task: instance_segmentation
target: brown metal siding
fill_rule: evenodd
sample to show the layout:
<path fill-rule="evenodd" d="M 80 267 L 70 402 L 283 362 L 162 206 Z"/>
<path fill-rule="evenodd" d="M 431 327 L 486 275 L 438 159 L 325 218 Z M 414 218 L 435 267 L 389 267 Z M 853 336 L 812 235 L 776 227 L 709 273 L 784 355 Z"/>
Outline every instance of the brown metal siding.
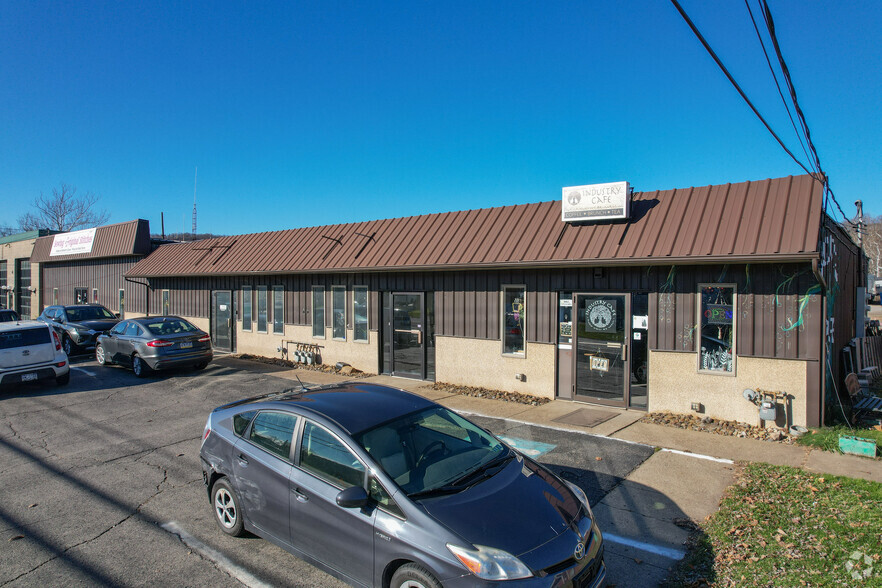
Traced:
<path fill-rule="evenodd" d="M 499 340 L 500 294 L 504 284 L 525 284 L 527 289 L 527 337 L 529 342 L 554 343 L 557 339 L 557 298 L 559 290 L 580 291 L 649 292 L 650 329 L 648 342 L 652 350 L 696 352 L 699 283 L 734 283 L 737 291 L 737 356 L 814 360 L 820 358 L 823 327 L 822 301 L 819 293 L 808 297 L 799 328 L 789 329 L 800 320 L 800 300 L 815 283 L 810 264 L 741 264 L 728 266 L 606 267 L 595 277 L 595 268 L 551 269 L 500 271 L 324 274 L 305 275 L 192 278 L 152 278 L 151 313 L 160 313 L 161 289 L 171 290 L 171 313 L 208 318 L 211 290 L 240 290 L 243 284 L 268 286 L 285 285 L 285 323 L 307 325 L 311 323 L 311 286 L 322 285 L 326 293 L 326 317 L 330 322 L 331 286 L 346 285 L 350 323 L 352 285 L 367 285 L 370 292 L 369 329 L 376 330 L 379 324 L 379 291 L 414 291 L 435 292 L 436 308 L 435 322 L 437 335 L 490 340 Z"/>
<path fill-rule="evenodd" d="M 42 276 L 40 285 L 43 307 L 53 304 L 53 289 L 58 287 L 59 293 L 58 304 L 69 305 L 75 303 L 74 292 L 75 288 L 88 288 L 90 300 L 92 288 L 99 289 L 99 303 L 116 312 L 118 308 L 118 291 L 124 288 L 126 292 L 126 312 L 142 313 L 146 312 L 146 298 L 145 287 L 125 280 L 125 274 L 135 266 L 139 258 L 133 257 L 120 257 L 116 258 L 59 263 L 45 263 L 40 265 Z"/>
<path fill-rule="evenodd" d="M 56 263 L 69 261 L 135 255 L 146 255 L 150 253 L 151 244 L 148 220 L 139 219 L 133 221 L 97 227 L 91 252 L 73 255 L 55 256 L 50 255 L 55 235 L 43 237 L 36 240 L 30 261 L 43 263 L 47 262 Z"/>
<path fill-rule="evenodd" d="M 424 270 L 562 265 L 661 264 L 689 261 L 726 263 L 732 256 L 795 259 L 810 259 L 817 251 L 817 239 L 822 213 L 822 186 L 808 175 L 720 186 L 637 193 L 633 195 L 630 221 L 573 225 L 562 223 L 560 201 L 521 205 L 254 234 L 162 246 L 132 270 L 131 276 L 150 277 L 160 276 Z"/>

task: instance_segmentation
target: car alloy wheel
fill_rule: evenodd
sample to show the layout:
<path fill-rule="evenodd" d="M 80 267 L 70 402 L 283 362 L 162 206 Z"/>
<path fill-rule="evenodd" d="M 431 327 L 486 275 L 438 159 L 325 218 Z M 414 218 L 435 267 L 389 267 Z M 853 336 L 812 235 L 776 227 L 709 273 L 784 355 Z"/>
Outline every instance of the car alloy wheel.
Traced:
<path fill-rule="evenodd" d="M 132 358 L 132 367 L 133 371 L 137 377 L 142 378 L 147 376 L 151 372 L 149 365 L 139 356 L 136 353 Z"/>
<path fill-rule="evenodd" d="M 96 353 L 95 351 L 96 360 L 98 364 L 103 366 L 108 363 L 105 355 L 105 351 L 102 345 L 98 344 L 96 347 Z"/>
<path fill-rule="evenodd" d="M 63 342 L 62 344 L 65 354 L 69 356 L 73 355 L 74 349 L 73 343 L 69 337 L 66 334 L 63 338 Z"/>
<path fill-rule="evenodd" d="M 216 481 L 212 487 L 211 500 L 216 520 L 224 533 L 236 537 L 241 536 L 245 534 L 244 523 L 235 493 L 229 483 L 225 478 L 221 478 Z"/>
<path fill-rule="evenodd" d="M 216 514 L 221 525 L 227 529 L 232 529 L 236 524 L 238 517 L 237 509 L 230 493 L 226 488 L 220 488 L 215 494 L 215 500 L 214 502 Z"/>

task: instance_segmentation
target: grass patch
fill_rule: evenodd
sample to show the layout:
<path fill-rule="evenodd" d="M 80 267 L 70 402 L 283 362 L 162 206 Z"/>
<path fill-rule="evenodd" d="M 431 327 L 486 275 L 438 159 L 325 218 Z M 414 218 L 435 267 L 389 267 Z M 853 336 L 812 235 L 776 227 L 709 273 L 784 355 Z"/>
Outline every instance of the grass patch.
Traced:
<path fill-rule="evenodd" d="M 740 472 L 735 484 L 728 489 L 719 510 L 702 525 L 704 533 L 695 536 L 689 554 L 674 571 L 665 586 L 882 586 L 882 484 L 851 478 L 811 474 L 795 468 L 749 463 Z"/>
<path fill-rule="evenodd" d="M 828 451 L 839 452 L 839 435 L 853 436 L 875 440 L 877 447 L 882 447 L 882 431 L 878 431 L 873 429 L 851 429 L 843 425 L 832 427 L 828 427 L 817 429 L 812 429 L 806 434 L 797 439 L 797 443 L 801 445 L 819 448 Z"/>

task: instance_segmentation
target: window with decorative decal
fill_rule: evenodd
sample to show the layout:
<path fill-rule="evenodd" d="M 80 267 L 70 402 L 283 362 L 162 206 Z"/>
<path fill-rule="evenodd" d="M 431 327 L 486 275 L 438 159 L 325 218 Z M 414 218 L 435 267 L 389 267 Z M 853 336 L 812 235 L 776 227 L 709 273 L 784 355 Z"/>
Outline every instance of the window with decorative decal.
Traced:
<path fill-rule="evenodd" d="M 698 367 L 699 371 L 724 374 L 734 374 L 735 356 L 735 285 L 701 285 L 700 290 L 700 300 L 699 319 L 700 329 Z"/>
<path fill-rule="evenodd" d="M 526 291 L 524 286 L 504 286 L 502 296 L 502 331 L 503 354 L 521 356 L 525 355 L 525 338 L 526 316 L 525 297 Z"/>

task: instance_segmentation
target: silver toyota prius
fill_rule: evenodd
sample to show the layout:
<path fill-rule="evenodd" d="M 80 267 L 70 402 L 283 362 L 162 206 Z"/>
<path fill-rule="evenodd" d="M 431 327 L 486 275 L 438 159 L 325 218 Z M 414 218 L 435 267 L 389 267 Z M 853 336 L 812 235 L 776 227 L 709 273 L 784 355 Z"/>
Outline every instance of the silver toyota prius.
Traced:
<path fill-rule="evenodd" d="M 352 585 L 403 588 L 486 586 L 596 587 L 605 585 L 603 541 L 584 492 L 459 415 L 423 397 L 390 387 L 348 382 L 338 386 L 279 393 L 239 401 L 215 409 L 209 416 L 202 438 L 201 463 L 214 516 L 222 532 L 235 536 L 251 531 Z"/>

